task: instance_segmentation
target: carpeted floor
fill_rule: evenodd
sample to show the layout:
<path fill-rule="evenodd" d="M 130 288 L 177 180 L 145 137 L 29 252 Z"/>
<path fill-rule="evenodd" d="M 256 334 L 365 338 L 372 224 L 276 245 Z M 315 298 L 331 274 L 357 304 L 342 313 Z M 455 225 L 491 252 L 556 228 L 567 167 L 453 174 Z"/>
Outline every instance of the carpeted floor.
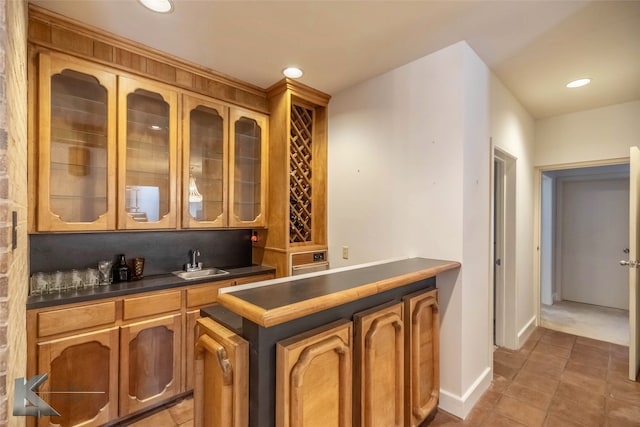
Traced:
<path fill-rule="evenodd" d="M 550 305 L 541 305 L 541 326 L 547 328 L 577 335 L 610 342 L 621 345 L 628 345 L 629 339 L 629 311 L 568 301 L 561 301 Z"/>

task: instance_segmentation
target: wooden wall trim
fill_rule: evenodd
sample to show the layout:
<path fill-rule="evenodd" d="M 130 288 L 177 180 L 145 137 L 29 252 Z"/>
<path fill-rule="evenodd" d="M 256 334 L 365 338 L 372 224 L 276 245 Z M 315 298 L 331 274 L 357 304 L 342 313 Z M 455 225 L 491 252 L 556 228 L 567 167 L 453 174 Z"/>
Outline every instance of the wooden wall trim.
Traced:
<path fill-rule="evenodd" d="M 297 81 L 295 81 L 289 78 L 284 78 L 265 90 L 269 98 L 271 98 L 279 94 L 288 90 L 292 95 L 322 107 L 327 107 L 330 100 L 331 96 L 318 90 Z"/>
<path fill-rule="evenodd" d="M 47 10 L 30 3 L 29 8 L 28 37 L 29 49 L 43 47 L 74 55 L 121 70 L 142 76 L 264 113 L 269 113 L 269 103 L 264 89 L 155 49 L 134 42 L 109 32 L 95 28 Z"/>

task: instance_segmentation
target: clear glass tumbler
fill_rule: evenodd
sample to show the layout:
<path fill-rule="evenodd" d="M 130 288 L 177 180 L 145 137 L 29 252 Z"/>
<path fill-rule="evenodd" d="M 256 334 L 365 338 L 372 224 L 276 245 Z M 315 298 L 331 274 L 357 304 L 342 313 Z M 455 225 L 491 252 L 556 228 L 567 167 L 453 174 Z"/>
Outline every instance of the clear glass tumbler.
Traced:
<path fill-rule="evenodd" d="M 113 261 L 109 260 L 103 260 L 98 262 L 99 281 L 99 285 L 110 285 L 113 280 L 112 271 Z"/>

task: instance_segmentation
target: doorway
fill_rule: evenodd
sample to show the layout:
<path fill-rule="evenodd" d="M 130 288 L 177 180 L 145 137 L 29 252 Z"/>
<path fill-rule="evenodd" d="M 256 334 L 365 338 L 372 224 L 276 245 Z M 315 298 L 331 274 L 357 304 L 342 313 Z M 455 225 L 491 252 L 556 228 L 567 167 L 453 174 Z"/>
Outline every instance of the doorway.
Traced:
<path fill-rule="evenodd" d="M 494 148 L 492 202 L 492 223 L 493 297 L 492 301 L 493 345 L 513 349 L 517 349 L 519 345 L 516 327 L 516 282 L 515 278 L 516 230 L 516 158 L 498 148 Z"/>
<path fill-rule="evenodd" d="M 628 271 L 620 268 L 618 261 L 627 257 L 629 229 L 629 164 L 573 168 L 543 172 L 541 179 L 540 268 L 540 325 L 547 328 L 628 346 L 629 322 Z"/>

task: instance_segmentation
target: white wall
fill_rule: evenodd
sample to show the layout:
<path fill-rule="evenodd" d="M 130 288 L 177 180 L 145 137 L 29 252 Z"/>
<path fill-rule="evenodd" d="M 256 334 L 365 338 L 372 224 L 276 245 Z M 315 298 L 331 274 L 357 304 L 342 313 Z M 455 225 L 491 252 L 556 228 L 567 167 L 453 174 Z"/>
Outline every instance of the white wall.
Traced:
<path fill-rule="evenodd" d="M 492 74 L 490 87 L 491 111 L 491 135 L 495 147 L 511 156 L 516 170 L 515 199 L 515 216 L 507 227 L 507 245 L 505 257 L 512 257 L 503 264 L 511 270 L 505 274 L 507 293 L 505 304 L 507 312 L 506 319 L 505 346 L 519 349 L 535 326 L 536 310 L 536 297 L 533 284 L 534 228 L 534 194 L 533 161 L 535 126 L 533 119 L 499 80 Z"/>
<path fill-rule="evenodd" d="M 462 261 L 463 269 L 439 276 L 441 319 L 441 407 L 464 417 L 491 379 L 491 361 L 489 315 L 489 187 L 490 154 L 489 149 L 489 71 L 466 43 L 459 43 L 334 95 L 329 110 L 329 249 L 333 267 L 399 256 L 418 256 Z M 341 260 L 341 246 L 350 246 L 350 260 Z"/>
<path fill-rule="evenodd" d="M 535 165 L 540 166 L 623 158 L 629 158 L 629 147 L 640 144 L 640 100 L 601 108 L 538 120 L 536 124 L 536 134 Z"/>

